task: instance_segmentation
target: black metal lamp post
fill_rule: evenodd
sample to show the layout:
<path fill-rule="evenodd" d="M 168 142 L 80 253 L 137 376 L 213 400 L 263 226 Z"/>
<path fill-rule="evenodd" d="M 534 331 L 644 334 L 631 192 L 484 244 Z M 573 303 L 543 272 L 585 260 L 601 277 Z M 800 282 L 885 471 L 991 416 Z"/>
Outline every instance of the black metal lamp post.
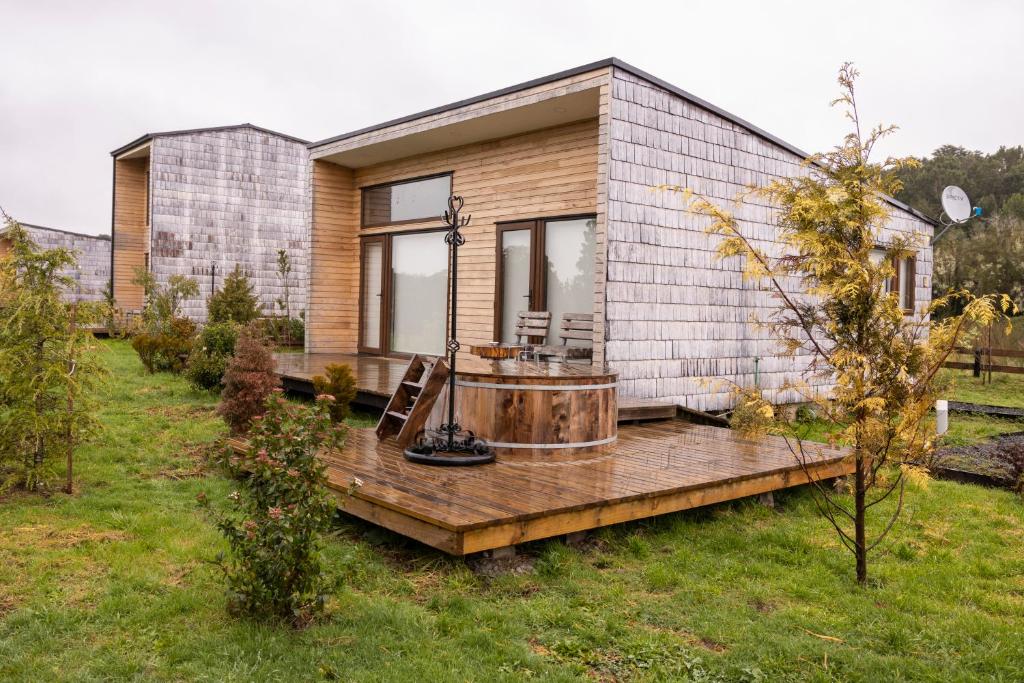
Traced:
<path fill-rule="evenodd" d="M 458 281 L 458 248 L 465 243 L 465 236 L 459 231 L 470 223 L 471 216 L 459 216 L 464 203 L 463 197 L 454 194 L 449 197 L 448 208 L 443 217 L 447 230 L 444 239 L 449 249 L 449 306 L 450 312 L 449 333 L 446 345 L 449 369 L 447 407 L 447 420 L 435 431 L 429 431 L 415 444 L 404 450 L 405 457 L 414 462 L 436 465 L 472 465 L 492 462 L 495 458 L 494 451 L 483 440 L 479 439 L 470 431 L 465 431 L 455 420 L 456 367 L 457 353 L 461 347 L 457 339 Z"/>

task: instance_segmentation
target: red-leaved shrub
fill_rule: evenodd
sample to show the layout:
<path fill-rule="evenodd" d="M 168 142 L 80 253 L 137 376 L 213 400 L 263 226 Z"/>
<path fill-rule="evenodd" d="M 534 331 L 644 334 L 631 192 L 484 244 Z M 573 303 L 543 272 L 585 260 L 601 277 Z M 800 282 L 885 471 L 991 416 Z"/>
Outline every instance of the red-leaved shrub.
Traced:
<path fill-rule="evenodd" d="M 229 426 L 232 435 L 242 435 L 248 431 L 254 417 L 264 413 L 266 399 L 280 383 L 275 371 L 275 362 L 271 352 L 255 328 L 249 325 L 239 336 L 235 346 L 234 355 L 228 363 L 223 380 L 224 385 L 217 411 Z"/>

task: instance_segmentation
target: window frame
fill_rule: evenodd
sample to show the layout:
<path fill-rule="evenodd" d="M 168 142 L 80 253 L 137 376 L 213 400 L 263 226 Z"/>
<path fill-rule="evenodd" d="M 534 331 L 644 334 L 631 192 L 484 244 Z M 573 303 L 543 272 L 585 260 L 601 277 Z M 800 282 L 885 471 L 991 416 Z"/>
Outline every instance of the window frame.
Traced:
<path fill-rule="evenodd" d="M 444 177 L 449 177 L 449 186 L 448 197 L 454 192 L 454 170 L 391 181 L 360 187 L 360 229 L 366 229 L 420 223 L 441 219 L 441 214 L 397 221 L 391 221 L 371 223 L 367 223 L 366 208 L 367 210 L 366 192 L 386 187 L 391 187 Z"/>
<path fill-rule="evenodd" d="M 444 234 L 448 228 L 439 227 L 416 230 L 406 230 L 364 235 L 360 236 L 359 263 L 359 290 L 358 303 L 359 309 L 357 337 L 357 353 L 367 355 L 395 358 L 410 358 L 416 353 L 394 351 L 390 350 L 393 307 L 392 241 L 394 237 L 431 233 Z M 365 243 L 377 241 L 383 243 L 381 289 L 382 293 L 381 312 L 380 349 L 368 348 L 363 345 L 365 323 L 363 314 L 366 294 L 363 275 L 363 260 Z M 445 313 L 445 342 L 449 332 L 449 319 L 450 303 L 448 293 L 446 288 Z M 448 272 L 447 284 L 450 289 L 450 264 L 446 259 L 446 268 Z"/>
<path fill-rule="evenodd" d="M 538 307 L 542 301 L 546 306 L 547 296 L 546 270 L 544 266 L 544 251 L 547 223 L 583 219 L 596 221 L 597 217 L 595 213 L 583 213 L 507 221 L 496 223 L 495 242 L 495 291 L 493 339 L 500 342 L 503 324 L 503 305 L 504 301 L 502 255 L 502 232 L 507 231 L 530 229 L 530 293 L 528 311 L 545 310 Z M 550 325 L 555 326 L 560 322 L 552 320 Z"/>
<path fill-rule="evenodd" d="M 911 315 L 915 312 L 916 302 L 916 262 L 917 252 L 901 259 L 893 259 L 894 275 L 892 279 L 891 290 L 897 297 L 898 303 L 905 314 Z M 907 294 L 908 301 L 903 301 L 900 295 L 900 260 L 907 262 L 907 277 L 908 281 Z"/>

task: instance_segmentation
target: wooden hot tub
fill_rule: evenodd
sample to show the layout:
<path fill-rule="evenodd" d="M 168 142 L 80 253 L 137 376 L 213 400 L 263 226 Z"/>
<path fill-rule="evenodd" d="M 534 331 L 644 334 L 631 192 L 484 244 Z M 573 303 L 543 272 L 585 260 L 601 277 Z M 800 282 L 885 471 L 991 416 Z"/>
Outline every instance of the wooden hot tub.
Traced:
<path fill-rule="evenodd" d="M 601 366 L 510 360 L 486 360 L 473 358 L 458 362 L 456 377 L 456 404 L 457 420 L 462 426 L 489 442 L 499 456 L 521 456 L 531 459 L 541 457 L 558 460 L 584 453 L 599 453 L 609 449 L 617 437 L 617 373 Z M 433 419 L 444 418 L 435 411 Z"/>

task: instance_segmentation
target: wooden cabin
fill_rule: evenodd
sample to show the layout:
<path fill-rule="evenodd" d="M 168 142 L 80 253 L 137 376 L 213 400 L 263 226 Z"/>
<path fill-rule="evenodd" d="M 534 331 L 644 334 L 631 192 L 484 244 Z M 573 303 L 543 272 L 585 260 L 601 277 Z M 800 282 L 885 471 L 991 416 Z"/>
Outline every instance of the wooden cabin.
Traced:
<path fill-rule="evenodd" d="M 617 371 L 620 397 L 661 400 L 704 411 L 729 408 L 731 397 L 726 381 L 763 388 L 770 399 L 781 404 L 799 399 L 783 385 L 798 378 L 807 359 L 781 357 L 774 341 L 750 322 L 753 316 L 764 318 L 776 305 L 766 287 L 742 280 L 740 258 L 717 260 L 714 251 L 718 238 L 704 233 L 705 220 L 685 213 L 680 196 L 651 189 L 658 184 L 677 184 L 726 203 L 746 186 L 800 173 L 805 153 L 744 120 L 617 59 L 608 59 L 318 142 L 309 146 L 310 238 L 306 353 L 405 358 L 414 353 L 442 354 L 446 333 L 447 254 L 440 218 L 450 193 L 461 195 L 472 218 L 459 259 L 459 338 L 463 345 L 512 340 L 516 313 L 523 310 L 552 312 L 548 343 L 557 343 L 557 322 L 563 313 L 593 313 L 592 339 L 593 359 Z M 887 231 L 917 234 L 920 246 L 901 287 L 910 314 L 920 313 L 930 300 L 932 220 L 896 200 L 888 200 L 892 213 Z M 745 202 L 737 215 L 749 235 L 769 249 L 777 242 L 771 207 Z"/>
<path fill-rule="evenodd" d="M 146 134 L 113 151 L 112 270 L 114 295 L 120 308 L 129 311 L 143 308 L 143 289 L 133 282 L 137 267 L 149 269 L 160 283 L 176 273 L 197 279 L 201 295 L 183 303 L 183 313 L 196 321 L 205 321 L 208 297 L 238 264 L 250 278 L 265 312 L 272 313 L 284 287 L 277 273 L 278 250 L 287 250 L 293 266 L 290 299 L 293 317 L 305 309 L 308 247 L 306 217 L 307 141 L 248 124 Z"/>
<path fill-rule="evenodd" d="M 73 253 L 76 259 L 76 266 L 62 269 L 61 274 L 73 280 L 72 288 L 66 292 L 66 301 L 104 301 L 104 292 L 110 280 L 111 264 L 111 239 L 109 235 L 93 235 L 22 223 L 22 226 L 39 248 L 45 250 L 63 248 Z M 0 230 L 0 259 L 10 251 L 10 240 L 5 237 L 3 230 Z"/>

